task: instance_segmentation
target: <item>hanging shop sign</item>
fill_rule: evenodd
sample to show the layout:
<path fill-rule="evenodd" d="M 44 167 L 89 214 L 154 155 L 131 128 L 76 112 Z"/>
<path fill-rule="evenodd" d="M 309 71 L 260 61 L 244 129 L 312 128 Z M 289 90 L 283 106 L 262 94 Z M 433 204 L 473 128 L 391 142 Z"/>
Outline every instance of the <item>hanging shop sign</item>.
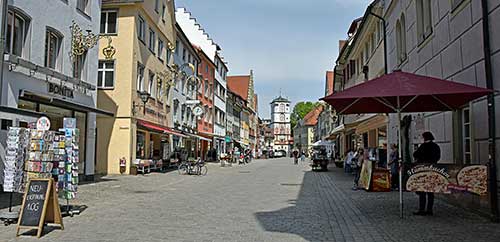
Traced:
<path fill-rule="evenodd" d="M 48 85 L 48 92 L 54 94 L 70 98 L 74 98 L 74 91 L 66 86 L 62 84 L 57 84 L 49 82 Z"/>
<path fill-rule="evenodd" d="M 30 179 L 28 182 L 26 191 L 23 200 L 20 213 L 20 218 L 17 226 L 16 235 L 19 236 L 20 229 L 37 229 L 37 237 L 40 237 L 42 233 L 44 224 L 50 223 L 59 224 L 61 229 L 64 229 L 63 223 L 56 190 L 54 182 L 52 178 L 47 179 Z"/>
<path fill-rule="evenodd" d="M 41 130 L 45 131 L 49 130 L 51 126 L 51 122 L 50 122 L 49 118 L 45 117 L 42 117 L 37 120 L 36 127 L 37 130 Z"/>
<path fill-rule="evenodd" d="M 204 111 L 202 107 L 200 106 L 195 106 L 192 110 L 193 114 L 197 117 L 199 117 L 203 115 Z"/>
<path fill-rule="evenodd" d="M 416 165 L 406 173 L 409 175 L 406 187 L 407 191 L 415 191 L 441 193 L 468 193 L 482 196 L 487 194 L 488 181 L 487 166 L 483 165 L 479 165 L 465 166 L 433 164 L 431 165 Z"/>

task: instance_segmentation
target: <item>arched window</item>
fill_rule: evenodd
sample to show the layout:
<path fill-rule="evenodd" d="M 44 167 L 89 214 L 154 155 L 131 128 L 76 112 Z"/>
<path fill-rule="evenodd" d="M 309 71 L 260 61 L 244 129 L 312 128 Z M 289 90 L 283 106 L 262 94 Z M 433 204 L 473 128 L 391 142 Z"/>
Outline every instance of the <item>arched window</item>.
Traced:
<path fill-rule="evenodd" d="M 28 33 L 28 29 L 30 20 L 30 18 L 20 10 L 12 8 L 13 9 L 9 9 L 7 17 L 6 42 L 6 49 L 5 51 L 13 55 L 20 56 L 22 57 L 25 52 L 26 46 L 25 46 Z"/>
<path fill-rule="evenodd" d="M 403 14 L 400 19 L 396 22 L 396 40 L 397 54 L 397 58 L 398 64 L 400 64 L 405 61 L 407 57 L 406 48 L 406 37 L 405 18 Z"/>
<path fill-rule="evenodd" d="M 59 31 L 53 28 L 49 27 L 48 26 L 46 30 L 45 49 L 45 66 L 54 69 L 59 70 L 61 69 L 60 52 L 61 54 L 63 36 Z"/>

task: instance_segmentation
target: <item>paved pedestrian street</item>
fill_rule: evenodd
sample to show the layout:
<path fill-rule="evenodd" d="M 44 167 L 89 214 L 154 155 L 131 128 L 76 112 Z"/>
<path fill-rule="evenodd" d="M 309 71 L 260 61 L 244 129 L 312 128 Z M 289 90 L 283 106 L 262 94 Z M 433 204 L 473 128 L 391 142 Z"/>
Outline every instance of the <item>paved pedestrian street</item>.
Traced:
<path fill-rule="evenodd" d="M 87 206 L 80 215 L 64 218 L 65 230 L 46 229 L 40 241 L 83 241 L 258 241 L 466 241 L 500 241 L 500 225 L 491 223 L 486 219 L 437 200 L 434 217 L 417 217 L 409 215 L 416 209 L 416 196 L 410 193 L 404 195 L 408 205 L 405 211 L 406 217 L 403 221 L 398 218 L 398 193 L 372 193 L 351 190 L 352 177 L 343 173 L 341 169 L 331 168 L 329 172 L 311 172 L 307 163 L 293 165 L 290 158 L 268 160 L 256 160 L 245 166 L 221 167 L 210 163 L 208 175 L 204 177 L 180 175 L 175 171 L 166 173 L 155 173 L 142 176 L 122 176 L 108 177 L 99 182 L 81 186 L 78 200 L 74 204 Z M 15 237 L 15 225 L 0 228 L 0 241 L 39 241 L 30 236 Z"/>

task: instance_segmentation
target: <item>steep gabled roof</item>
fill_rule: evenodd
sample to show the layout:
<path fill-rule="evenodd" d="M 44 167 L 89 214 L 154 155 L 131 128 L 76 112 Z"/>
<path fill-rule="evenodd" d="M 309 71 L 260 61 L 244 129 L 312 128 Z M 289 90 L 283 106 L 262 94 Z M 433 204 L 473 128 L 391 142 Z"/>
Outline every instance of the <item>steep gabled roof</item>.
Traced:
<path fill-rule="evenodd" d="M 306 115 L 303 119 L 304 121 L 304 125 L 307 126 L 314 126 L 317 124 L 319 116 L 323 110 L 323 106 L 321 105 L 319 105 L 319 106 L 315 108 L 307 114 Z"/>
<path fill-rule="evenodd" d="M 250 75 L 242 75 L 240 76 L 228 76 L 227 79 L 227 86 L 229 90 L 243 98 L 246 101 L 248 101 L 248 94 L 250 79 Z"/>

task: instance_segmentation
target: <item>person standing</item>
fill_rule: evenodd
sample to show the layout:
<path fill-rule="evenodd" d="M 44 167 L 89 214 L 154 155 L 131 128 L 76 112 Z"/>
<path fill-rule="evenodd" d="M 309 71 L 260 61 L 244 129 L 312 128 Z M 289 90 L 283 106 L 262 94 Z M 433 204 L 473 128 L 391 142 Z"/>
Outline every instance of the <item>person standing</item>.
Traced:
<path fill-rule="evenodd" d="M 427 164 L 436 164 L 440 160 L 441 156 L 441 151 L 439 146 L 434 142 L 435 138 L 431 132 L 425 132 L 421 135 L 424 141 L 413 154 L 416 163 Z M 423 216 L 428 215 L 433 215 L 434 193 L 430 192 L 415 192 L 419 197 L 419 210 L 413 213 L 415 215 Z"/>
<path fill-rule="evenodd" d="M 298 150 L 295 149 L 293 152 L 294 164 L 298 164 L 298 152 L 299 154 Z"/>
<path fill-rule="evenodd" d="M 305 152 L 303 151 L 301 151 L 301 162 L 304 162 L 305 160 Z"/>
<path fill-rule="evenodd" d="M 364 155 L 364 149 L 360 147 L 352 159 L 351 163 L 351 167 L 355 176 L 354 179 L 354 181 L 353 190 L 357 190 L 359 187 L 359 181 L 360 177 L 361 167 L 363 163 Z"/>
<path fill-rule="evenodd" d="M 395 144 L 391 144 L 391 151 L 388 164 L 390 168 L 391 176 L 391 187 L 394 191 L 395 190 L 399 189 L 399 163 L 398 157 L 399 157 L 397 145 Z"/>

